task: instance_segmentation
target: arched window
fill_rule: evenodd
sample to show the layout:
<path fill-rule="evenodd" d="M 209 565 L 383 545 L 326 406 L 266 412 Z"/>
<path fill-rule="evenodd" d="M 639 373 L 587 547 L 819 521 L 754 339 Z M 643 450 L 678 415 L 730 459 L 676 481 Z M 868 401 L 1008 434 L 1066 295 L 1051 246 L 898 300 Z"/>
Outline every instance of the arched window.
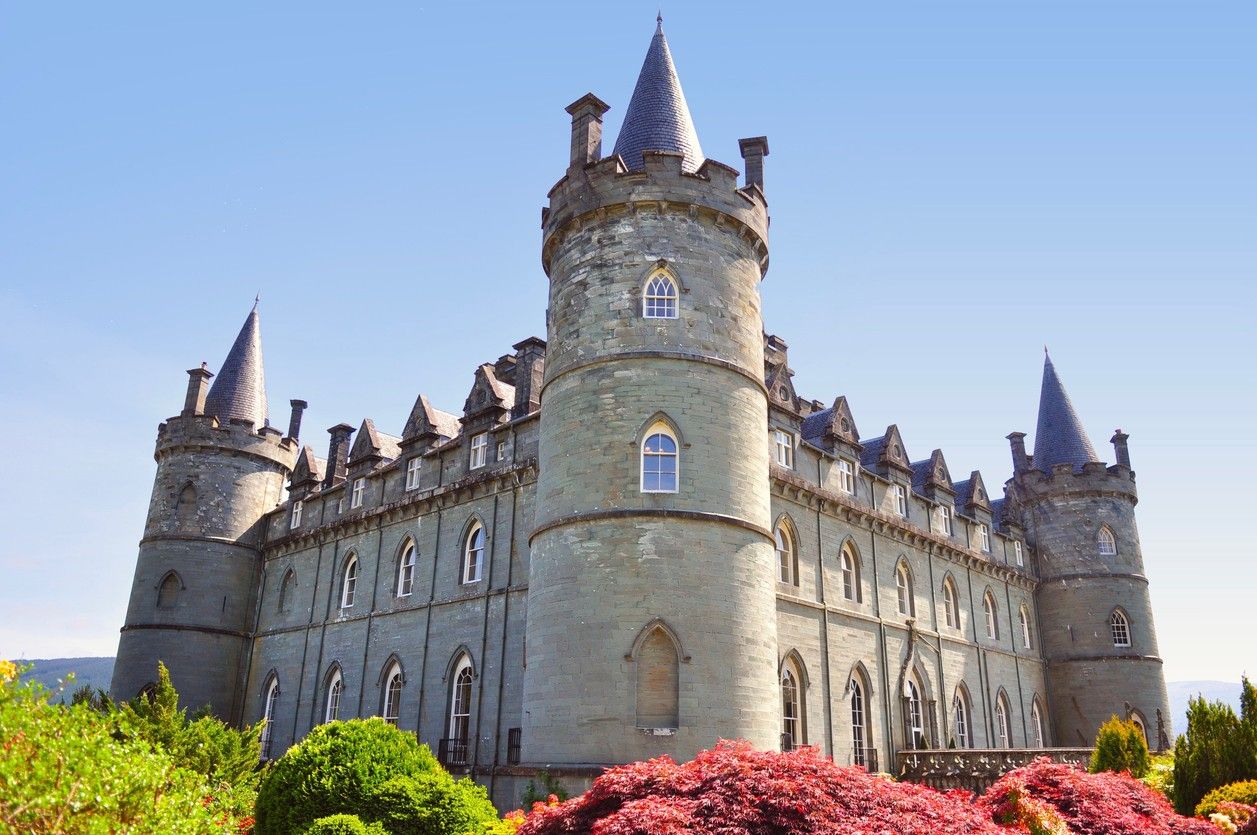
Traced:
<path fill-rule="evenodd" d="M 1024 648 L 1027 650 L 1033 649 L 1033 645 L 1031 628 L 1028 610 L 1024 604 L 1019 609 L 1019 621 Z"/>
<path fill-rule="evenodd" d="M 385 721 L 394 725 L 398 723 L 400 712 L 400 705 L 404 680 L 400 663 L 393 662 L 388 669 L 384 678 L 384 687 L 382 707 L 382 716 Z"/>
<path fill-rule="evenodd" d="M 1002 690 L 997 697 L 995 711 L 995 728 L 997 736 L 998 747 L 1007 749 L 1012 747 L 1012 737 L 1008 703 Z"/>
<path fill-rule="evenodd" d="M 1099 530 L 1097 536 L 1098 553 L 1101 555 L 1116 555 L 1117 551 L 1116 540 L 1111 530 L 1106 526 L 1102 526 Z"/>
<path fill-rule="evenodd" d="M 265 691 L 262 717 L 264 724 L 261 739 L 261 759 L 268 760 L 272 758 L 273 728 L 277 715 L 277 707 L 280 694 L 280 688 L 277 676 L 272 676 Z"/>
<path fill-rule="evenodd" d="M 992 593 L 989 590 L 984 594 L 983 603 L 986 625 L 986 631 L 988 638 L 995 639 L 999 638 L 998 618 L 996 602 Z"/>
<path fill-rule="evenodd" d="M 470 725 L 473 673 L 471 660 L 465 653 L 460 658 L 454 670 L 451 683 L 447 749 L 447 762 L 455 764 L 465 764 L 468 760 L 468 744 L 470 732 Z"/>
<path fill-rule="evenodd" d="M 1119 608 L 1114 610 L 1110 617 L 1110 622 L 1113 644 L 1116 647 L 1131 647 L 1131 634 L 1129 620 L 1124 611 Z"/>
<path fill-rule="evenodd" d="M 399 558 L 398 567 L 397 596 L 402 597 L 411 595 L 413 588 L 415 560 L 415 545 L 413 541 L 408 539 L 403 547 Z"/>
<path fill-rule="evenodd" d="M 295 571 L 290 567 L 284 574 L 281 582 L 280 591 L 278 602 L 278 613 L 286 613 L 291 609 L 292 597 L 295 586 Z"/>
<path fill-rule="evenodd" d="M 328 677 L 325 711 L 325 722 L 332 722 L 338 720 L 341 700 L 343 692 L 343 680 L 340 670 L 336 667 Z"/>
<path fill-rule="evenodd" d="M 472 525 L 468 531 L 464 543 L 462 583 L 466 584 L 480 581 L 482 577 L 483 562 L 485 546 L 485 533 L 483 525 L 477 520 Z"/>
<path fill-rule="evenodd" d="M 178 574 L 171 570 L 165 576 L 159 586 L 157 598 L 157 609 L 171 609 L 176 606 L 182 587 L 182 583 Z"/>
<path fill-rule="evenodd" d="M 927 747 L 924 731 L 924 712 L 919 687 L 911 677 L 905 680 L 904 705 L 905 734 L 907 738 L 909 748 L 918 749 Z"/>
<path fill-rule="evenodd" d="M 781 743 L 783 751 L 791 751 L 803 744 L 800 700 L 799 679 L 791 664 L 787 662 L 783 669 L 781 680 L 782 704 L 782 724 Z"/>
<path fill-rule="evenodd" d="M 186 530 L 193 527 L 196 521 L 197 501 L 197 492 L 192 484 L 187 484 L 181 489 L 176 502 L 176 520 L 180 529 Z"/>
<path fill-rule="evenodd" d="M 859 559 L 851 543 L 847 542 L 842 547 L 840 554 L 840 562 L 842 577 L 842 586 L 844 599 L 860 603 L 861 597 L 861 591 L 859 571 Z"/>
<path fill-rule="evenodd" d="M 1041 710 L 1038 702 L 1037 697 L 1032 701 L 1031 714 L 1031 731 L 1033 735 L 1034 746 L 1041 749 L 1045 747 L 1045 736 Z"/>
<path fill-rule="evenodd" d="M 667 273 L 660 271 L 652 274 L 647 281 L 643 295 L 643 317 L 648 318 L 677 318 L 678 312 L 678 292 L 677 285 Z"/>
<path fill-rule="evenodd" d="M 959 748 L 973 748 L 973 740 L 968 697 L 963 686 L 958 686 L 953 701 L 954 722 L 956 743 Z"/>
<path fill-rule="evenodd" d="M 657 423 L 650 428 L 641 448 L 641 488 L 643 492 L 674 493 L 678 491 L 678 446 L 675 436 L 663 423 Z"/>
<path fill-rule="evenodd" d="M 349 608 L 354 605 L 358 572 L 358 560 L 356 556 L 351 554 L 346 563 L 343 573 L 341 603 L 341 609 Z"/>
<path fill-rule="evenodd" d="M 797 554 L 793 538 L 788 525 L 783 521 L 779 522 L 774 532 L 779 570 L 779 581 L 798 586 L 797 565 Z"/>
<path fill-rule="evenodd" d="M 943 582 L 943 593 L 945 622 L 948 627 L 957 629 L 960 627 L 958 595 L 952 577 L 946 577 Z"/>
<path fill-rule="evenodd" d="M 901 560 L 896 570 L 897 609 L 900 615 L 913 616 L 915 611 L 914 598 L 911 573 L 906 562 Z"/>
<path fill-rule="evenodd" d="M 868 731 L 867 720 L 867 706 L 864 688 L 857 676 L 853 676 L 850 683 L 850 698 L 852 741 L 853 746 L 852 759 L 852 764 L 868 767 L 869 761 Z"/>
<path fill-rule="evenodd" d="M 679 724 L 679 656 L 675 642 L 662 626 L 656 625 L 639 643 L 632 656 L 636 664 L 636 725 L 640 728 L 677 728 Z"/>

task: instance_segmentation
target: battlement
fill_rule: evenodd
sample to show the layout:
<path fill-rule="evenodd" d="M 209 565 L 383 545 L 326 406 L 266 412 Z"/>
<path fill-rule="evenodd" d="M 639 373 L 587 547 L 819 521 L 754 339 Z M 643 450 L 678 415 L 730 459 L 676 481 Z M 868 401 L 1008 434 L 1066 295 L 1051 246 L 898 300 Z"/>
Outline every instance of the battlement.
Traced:
<path fill-rule="evenodd" d="M 673 211 L 706 216 L 716 225 L 730 224 L 753 238 L 762 276 L 768 268 L 768 205 L 758 184 L 738 187 L 739 171 L 727 165 L 707 158 L 694 174 L 682 170 L 682 153 L 667 151 L 647 151 L 642 154 L 646 169 L 631 172 L 617 154 L 580 167 L 573 166 L 549 192 L 550 206 L 542 211 L 543 241 L 542 262 L 548 276 L 553 252 L 571 228 L 579 229 L 590 218 L 602 219 L 614 215 L 645 211 L 662 213 Z"/>
<path fill-rule="evenodd" d="M 1135 474 L 1129 467 L 1121 464 L 1108 465 L 1101 462 L 1088 462 L 1079 469 L 1068 463 L 1056 465 L 1050 473 L 1036 468 L 1030 468 L 1017 473 L 1013 480 L 1020 490 L 1022 502 L 1033 503 L 1039 499 L 1075 493 L 1118 494 L 1127 496 L 1133 503 L 1137 501 Z"/>
<path fill-rule="evenodd" d="M 294 438 L 284 436 L 280 430 L 267 426 L 255 430 L 253 422 L 242 420 L 230 420 L 225 423 L 210 415 L 185 414 L 169 418 L 159 426 L 155 454 L 158 460 L 174 452 L 193 451 L 224 451 L 264 459 L 289 472 L 293 466 L 300 446 Z"/>

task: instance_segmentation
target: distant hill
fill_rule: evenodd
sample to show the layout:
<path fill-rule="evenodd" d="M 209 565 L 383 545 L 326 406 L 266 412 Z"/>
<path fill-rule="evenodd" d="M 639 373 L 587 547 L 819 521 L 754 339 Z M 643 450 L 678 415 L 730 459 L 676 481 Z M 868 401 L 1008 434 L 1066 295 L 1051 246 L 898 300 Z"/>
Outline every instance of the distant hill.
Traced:
<path fill-rule="evenodd" d="M 66 698 L 74 691 L 85 685 L 108 691 L 114 664 L 114 657 L 77 657 L 79 658 L 30 659 L 19 661 L 20 664 L 34 664 L 33 668 L 22 677 L 37 680 L 46 688 L 53 689 L 60 687 L 70 673 L 75 673 L 75 683 L 67 688 Z"/>
<path fill-rule="evenodd" d="M 1231 706 L 1238 715 L 1240 708 L 1241 683 L 1237 682 L 1215 681 L 1196 681 L 1167 682 L 1167 687 L 1173 720 L 1174 735 L 1180 734 L 1186 730 L 1186 715 L 1189 698 L 1202 694 L 1208 701 L 1221 701 Z"/>

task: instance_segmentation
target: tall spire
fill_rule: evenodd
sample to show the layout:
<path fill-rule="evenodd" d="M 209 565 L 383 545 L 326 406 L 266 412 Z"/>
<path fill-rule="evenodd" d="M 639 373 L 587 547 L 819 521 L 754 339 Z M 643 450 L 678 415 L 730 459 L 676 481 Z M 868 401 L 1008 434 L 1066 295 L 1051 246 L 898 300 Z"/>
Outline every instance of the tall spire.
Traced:
<path fill-rule="evenodd" d="M 1045 346 L 1045 359 L 1033 459 L 1034 466 L 1048 472 L 1057 464 L 1068 463 L 1079 469 L 1082 464 L 1099 460 L 1076 412 L 1058 376 Z"/>
<path fill-rule="evenodd" d="M 613 151 L 620 156 L 631 171 L 644 169 L 642 151 L 655 150 L 683 153 L 682 170 L 695 172 L 705 160 L 662 28 L 662 16 L 657 18 L 657 26 L 640 73 Z"/>
<path fill-rule="evenodd" d="M 257 301 L 246 319 L 210 389 L 205 405 L 205 413 L 217 417 L 221 423 L 233 419 L 247 420 L 260 427 L 266 423 L 268 412 L 258 309 Z"/>

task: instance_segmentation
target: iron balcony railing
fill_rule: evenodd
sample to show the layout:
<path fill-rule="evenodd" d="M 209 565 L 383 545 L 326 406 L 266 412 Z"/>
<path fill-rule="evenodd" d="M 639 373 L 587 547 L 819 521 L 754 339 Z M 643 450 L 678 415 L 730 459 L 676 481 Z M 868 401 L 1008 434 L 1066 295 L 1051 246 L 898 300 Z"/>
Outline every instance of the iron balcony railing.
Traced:
<path fill-rule="evenodd" d="M 464 738 L 439 739 L 438 746 L 438 761 L 445 766 L 466 765 L 468 761 L 468 740 Z"/>
<path fill-rule="evenodd" d="M 522 730 L 519 728 L 510 728 L 508 732 L 507 759 L 508 764 L 513 765 L 519 764 L 521 760 L 521 744 Z"/>

